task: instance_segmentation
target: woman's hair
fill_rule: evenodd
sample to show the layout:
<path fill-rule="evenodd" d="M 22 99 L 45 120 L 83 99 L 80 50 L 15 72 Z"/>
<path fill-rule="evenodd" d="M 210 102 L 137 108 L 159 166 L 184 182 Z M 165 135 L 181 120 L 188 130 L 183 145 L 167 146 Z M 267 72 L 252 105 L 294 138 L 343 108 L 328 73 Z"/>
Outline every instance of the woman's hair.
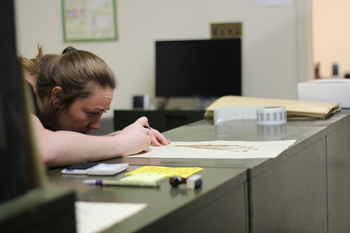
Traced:
<path fill-rule="evenodd" d="M 38 46 L 38 54 L 35 59 L 30 60 L 23 57 L 19 57 L 25 70 L 28 73 L 36 79 L 36 84 L 37 92 L 43 104 L 46 108 L 51 108 L 51 92 L 54 87 L 58 86 L 62 88 L 63 92 L 59 97 L 60 103 L 65 105 L 67 108 L 76 98 L 87 98 L 92 94 L 94 85 L 95 83 L 103 88 L 110 88 L 114 89 L 116 86 L 116 79 L 114 73 L 104 61 L 93 53 L 81 50 L 78 50 L 73 47 L 68 47 L 60 54 L 49 54 L 43 55 L 43 51 L 42 46 Z"/>

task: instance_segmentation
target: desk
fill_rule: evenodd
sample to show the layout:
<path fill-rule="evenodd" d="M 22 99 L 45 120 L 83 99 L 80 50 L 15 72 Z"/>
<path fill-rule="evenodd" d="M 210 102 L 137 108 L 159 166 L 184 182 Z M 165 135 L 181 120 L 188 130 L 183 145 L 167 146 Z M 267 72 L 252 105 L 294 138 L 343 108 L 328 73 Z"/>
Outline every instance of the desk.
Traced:
<path fill-rule="evenodd" d="M 93 201 L 148 202 L 149 208 L 115 226 L 108 232 L 194 232 L 193 226 L 200 227 L 195 231 L 214 232 L 221 230 L 225 232 L 287 232 L 348 232 L 350 225 L 348 218 L 350 214 L 350 160 L 349 156 L 350 146 L 350 111 L 342 111 L 325 120 L 309 121 L 289 121 L 280 134 L 266 134 L 264 130 L 253 123 L 248 121 L 237 122 L 227 125 L 223 128 L 214 126 L 211 120 L 204 120 L 177 128 L 163 133 L 171 141 L 237 140 L 259 140 L 296 139 L 297 142 L 274 159 L 245 159 L 225 160 L 203 159 L 153 159 L 125 157 L 108 160 L 108 162 L 127 162 L 134 165 L 193 166 L 199 166 L 204 167 L 203 174 L 204 186 L 200 193 L 185 196 L 181 190 L 172 190 L 168 184 L 163 184 L 159 192 L 141 189 L 139 193 L 134 190 L 115 189 L 110 190 L 87 187 L 82 184 L 82 178 L 76 179 L 63 178 L 58 169 L 48 171 L 49 183 L 54 186 L 72 187 L 77 190 L 78 200 Z M 249 228 L 245 225 L 248 218 Z"/>
<path fill-rule="evenodd" d="M 80 176 L 62 175 L 59 168 L 47 171 L 50 187 L 55 188 L 70 188 L 76 190 L 78 201 L 107 202 L 119 202 L 148 203 L 146 209 L 114 226 L 105 232 L 147 232 L 156 233 L 171 232 L 175 233 L 182 232 L 218 232 L 218 229 L 223 232 L 248 232 L 248 224 L 247 177 L 246 169 L 236 169 L 206 168 L 198 174 L 202 174 L 203 182 L 202 187 L 195 190 L 187 190 L 182 187 L 172 188 L 167 180 L 162 182 L 160 188 L 111 187 L 87 185 L 82 183 L 88 176 Z M 118 179 L 124 176 L 124 172 L 107 179 Z M 89 179 L 99 179 L 102 177 L 90 176 Z M 128 170 L 132 170 L 137 168 L 137 166 L 130 166 Z"/>
<path fill-rule="evenodd" d="M 276 135 L 282 139 L 297 139 L 297 143 L 285 151 L 275 159 L 248 159 L 226 160 L 192 159 L 159 159 L 125 158 L 115 159 L 114 162 L 125 162 L 142 165 L 152 164 L 178 166 L 194 166 L 224 168 L 246 168 L 249 186 L 248 197 L 250 204 L 250 232 L 347 232 L 350 228 L 350 223 L 347 218 L 350 214 L 350 160 L 349 156 L 350 148 L 350 118 L 349 111 L 342 111 L 325 120 L 307 121 L 293 121 L 287 122 L 284 134 Z M 257 141 L 266 140 L 271 140 L 271 135 L 263 135 L 256 125 L 244 121 L 225 126 L 225 134 L 221 134 L 222 130 L 214 126 L 212 121 L 204 120 L 199 122 L 171 130 L 163 133 L 169 140 L 176 141 L 237 140 Z"/>

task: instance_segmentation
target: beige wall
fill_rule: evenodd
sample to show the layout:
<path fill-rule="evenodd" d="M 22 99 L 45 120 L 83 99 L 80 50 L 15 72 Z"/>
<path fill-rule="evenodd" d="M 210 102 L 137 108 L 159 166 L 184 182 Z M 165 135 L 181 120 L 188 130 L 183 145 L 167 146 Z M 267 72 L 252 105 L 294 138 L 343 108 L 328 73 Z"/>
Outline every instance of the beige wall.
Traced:
<path fill-rule="evenodd" d="M 320 62 L 321 78 L 330 78 L 332 74 L 331 68 L 333 63 L 340 62 L 342 68 L 341 71 L 341 77 L 344 77 L 344 73 L 350 73 L 350 32 L 349 28 L 350 16 L 350 0 L 312 0 L 312 10 L 313 32 L 313 54 L 315 63 Z"/>
<path fill-rule="evenodd" d="M 163 0 L 117 0 L 117 21 L 119 40 L 114 42 L 107 42 L 63 43 L 61 11 L 61 0 L 15 0 L 16 9 L 18 48 L 20 53 L 29 57 L 34 57 L 36 53 L 36 47 L 38 43 L 43 45 L 46 53 L 59 53 L 67 46 L 72 45 L 79 49 L 89 50 L 104 59 L 111 67 L 118 77 L 119 85 L 115 92 L 114 98 L 111 109 L 130 108 L 133 94 L 149 93 L 151 104 L 156 105 L 157 103 L 154 93 L 155 66 L 154 61 L 154 41 L 159 40 L 182 39 L 210 39 L 210 23 L 233 22 L 243 22 L 243 95 L 256 97 L 297 99 L 297 82 L 306 80 L 310 78 L 309 72 L 312 66 L 308 52 L 310 48 L 307 34 L 309 30 L 307 0 L 294 0 L 290 6 L 256 8 L 254 0 L 179 0 L 175 1 Z M 186 105 L 190 103 L 180 103 Z"/>

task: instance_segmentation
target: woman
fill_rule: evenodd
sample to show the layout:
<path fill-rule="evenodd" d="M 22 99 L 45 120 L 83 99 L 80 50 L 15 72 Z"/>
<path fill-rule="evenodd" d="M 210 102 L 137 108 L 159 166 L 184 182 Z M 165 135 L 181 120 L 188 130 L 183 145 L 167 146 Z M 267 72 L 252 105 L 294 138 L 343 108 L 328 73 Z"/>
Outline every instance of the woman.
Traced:
<path fill-rule="evenodd" d="M 40 46 L 36 59 L 30 60 L 20 56 L 24 71 L 24 76 L 32 88 L 33 92 L 33 100 L 36 112 L 31 115 L 38 143 L 39 151 L 47 168 L 70 165 L 75 163 L 93 161 L 134 154 L 144 151 L 150 151 L 149 147 L 152 142 L 154 146 L 166 145 L 170 143 L 165 137 L 156 130 L 150 128 L 146 117 L 141 117 L 134 123 L 120 131 L 115 132 L 105 136 L 96 136 L 88 135 L 92 129 L 97 130 L 100 126 L 101 117 L 104 112 L 110 109 L 110 105 L 113 98 L 113 91 L 116 86 L 116 80 L 112 71 L 104 61 L 94 54 L 86 51 L 78 50 L 72 47 L 66 48 L 62 54 L 56 55 L 52 54 L 44 55 Z"/>

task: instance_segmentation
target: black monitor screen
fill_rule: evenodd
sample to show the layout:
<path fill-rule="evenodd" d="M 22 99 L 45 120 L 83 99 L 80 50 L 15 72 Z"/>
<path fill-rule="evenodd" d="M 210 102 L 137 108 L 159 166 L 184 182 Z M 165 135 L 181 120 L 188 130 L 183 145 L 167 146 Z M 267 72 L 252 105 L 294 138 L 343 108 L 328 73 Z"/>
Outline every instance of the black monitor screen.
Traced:
<path fill-rule="evenodd" d="M 233 39 L 194 40 L 178 41 L 156 41 L 156 97 L 201 97 L 205 98 L 220 97 L 226 95 L 241 95 L 241 41 L 240 37 Z"/>

